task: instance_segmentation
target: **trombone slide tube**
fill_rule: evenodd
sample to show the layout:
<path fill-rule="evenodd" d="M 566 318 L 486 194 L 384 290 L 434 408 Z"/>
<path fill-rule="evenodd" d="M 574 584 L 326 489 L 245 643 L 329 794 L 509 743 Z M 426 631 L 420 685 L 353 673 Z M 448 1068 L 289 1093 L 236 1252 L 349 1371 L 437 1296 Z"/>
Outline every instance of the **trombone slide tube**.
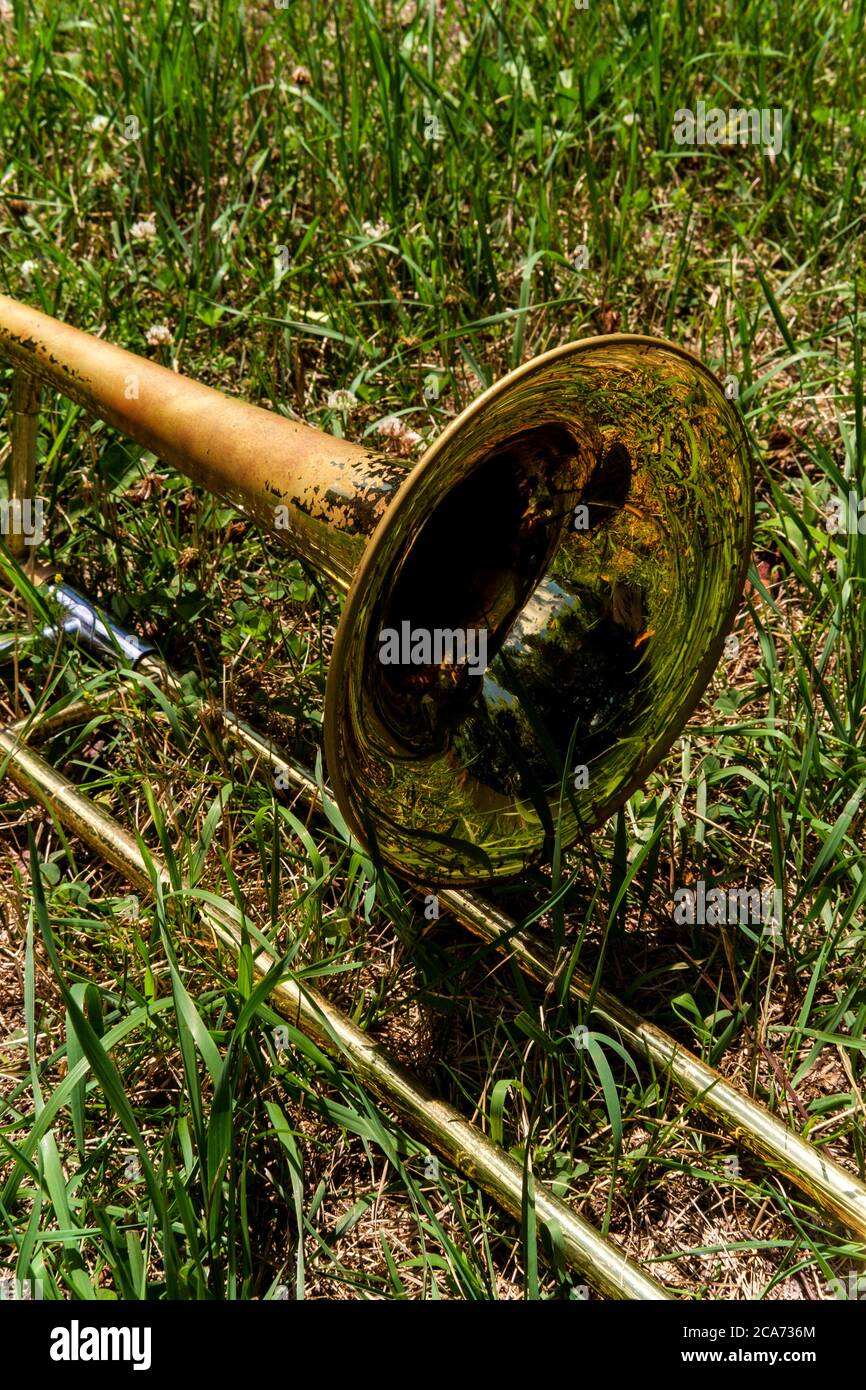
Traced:
<path fill-rule="evenodd" d="M 272 992 L 285 1016 L 330 1055 L 349 1066 L 361 1082 L 391 1109 L 410 1130 L 430 1144 L 454 1167 L 487 1192 L 509 1214 L 520 1221 L 524 1204 L 524 1176 L 522 1166 L 450 1105 L 432 1095 L 421 1082 L 315 989 L 284 975 Z M 151 872 L 138 844 L 126 829 L 89 799 L 51 765 L 21 743 L 19 730 L 0 729 L 0 769 L 17 785 L 118 870 L 145 895 L 154 893 Z M 578 1214 L 541 1184 L 536 1184 L 534 1202 L 538 1219 L 558 1226 L 567 1263 L 607 1298 L 628 1300 L 668 1300 L 673 1296 Z M 230 915 L 210 906 L 199 909 L 203 920 L 223 946 L 240 949 L 240 931 Z M 275 966 L 275 957 L 262 950 L 253 961 L 259 979 Z M 151 856 L 155 871 L 170 892 L 172 887 L 166 867 Z"/>

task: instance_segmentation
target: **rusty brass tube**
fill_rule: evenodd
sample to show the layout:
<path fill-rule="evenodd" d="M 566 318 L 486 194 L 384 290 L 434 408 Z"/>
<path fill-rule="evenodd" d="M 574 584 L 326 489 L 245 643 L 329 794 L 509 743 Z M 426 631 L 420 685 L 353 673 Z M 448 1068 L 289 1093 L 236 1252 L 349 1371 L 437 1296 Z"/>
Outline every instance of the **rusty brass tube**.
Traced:
<path fill-rule="evenodd" d="M 301 553 L 345 593 L 370 538 L 407 471 L 400 463 L 271 411 L 246 404 L 0 294 L 0 349 L 23 373 L 53 387 L 120 430 Z M 12 418 L 20 422 L 21 458 L 31 430 L 30 415 L 19 410 Z"/>
<path fill-rule="evenodd" d="M 447 1103 L 435 1098 L 420 1081 L 314 988 L 287 973 L 274 987 L 273 994 L 286 1016 L 325 1051 L 348 1066 L 415 1134 L 436 1149 L 450 1164 L 480 1186 L 510 1215 L 521 1220 L 524 1204 L 524 1177 L 521 1165 Z M 159 859 L 150 855 L 151 869 L 137 842 L 127 830 L 77 789 L 74 784 L 26 746 L 14 731 L 0 729 L 0 771 L 117 869 L 144 894 L 153 894 L 152 870 L 171 893 L 170 875 Z M 668 1300 L 672 1296 L 592 1226 L 541 1184 L 536 1182 L 534 1200 L 537 1218 L 558 1228 L 567 1263 L 607 1298 L 639 1300 Z M 196 904 L 203 920 L 222 944 L 238 951 L 242 943 L 239 927 L 227 910 Z M 259 979 L 277 964 L 269 951 L 261 949 L 253 964 Z"/>

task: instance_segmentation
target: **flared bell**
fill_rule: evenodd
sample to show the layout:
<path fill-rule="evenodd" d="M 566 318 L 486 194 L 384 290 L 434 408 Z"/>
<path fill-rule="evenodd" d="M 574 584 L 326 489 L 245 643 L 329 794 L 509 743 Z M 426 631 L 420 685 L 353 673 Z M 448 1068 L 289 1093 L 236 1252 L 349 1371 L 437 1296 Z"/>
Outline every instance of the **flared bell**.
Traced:
<path fill-rule="evenodd" d="M 368 545 L 349 592 L 328 675 L 325 718 L 326 762 L 338 802 L 357 837 L 418 882 L 465 884 L 515 875 L 560 842 L 566 846 L 607 819 L 649 775 L 670 748 L 701 697 L 720 656 L 746 577 L 754 518 L 750 454 L 741 421 L 715 377 L 691 354 L 657 339 L 618 335 L 568 344 L 528 363 L 486 391 L 436 441 L 403 483 Z"/>

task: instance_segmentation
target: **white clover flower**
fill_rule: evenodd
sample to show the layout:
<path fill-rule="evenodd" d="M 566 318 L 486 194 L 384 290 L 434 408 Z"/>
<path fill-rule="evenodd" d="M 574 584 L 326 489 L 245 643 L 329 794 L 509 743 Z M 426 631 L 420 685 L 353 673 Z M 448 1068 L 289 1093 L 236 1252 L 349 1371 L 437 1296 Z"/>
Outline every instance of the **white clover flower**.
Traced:
<path fill-rule="evenodd" d="M 95 133 L 100 134 L 109 126 L 109 118 L 103 114 L 97 114 L 92 119 L 90 123 L 90 129 Z"/>
<path fill-rule="evenodd" d="M 390 230 L 387 224 L 384 220 L 380 219 L 376 224 L 366 221 L 362 222 L 361 227 L 362 232 L 367 236 L 373 239 L 379 239 L 385 235 Z"/>
<path fill-rule="evenodd" d="M 165 324 L 154 324 L 146 331 L 146 340 L 149 346 L 157 346 L 170 343 L 172 342 L 172 334 L 170 328 Z"/>
<path fill-rule="evenodd" d="M 135 241 L 142 241 L 154 239 L 156 235 L 155 214 L 149 214 L 146 219 L 133 223 L 130 229 L 130 238 Z"/>
<path fill-rule="evenodd" d="M 377 422 L 376 431 L 380 436 L 394 440 L 403 448 L 411 448 L 421 442 L 422 436 L 417 432 L 408 427 L 402 420 L 395 416 L 388 416 Z"/>
<path fill-rule="evenodd" d="M 339 389 L 329 393 L 327 400 L 327 407 L 331 410 L 337 410 L 349 413 L 354 409 L 357 404 L 357 398 L 353 392 L 348 390 Z"/>
<path fill-rule="evenodd" d="M 28 259 L 21 263 L 20 270 L 25 281 L 29 282 L 32 276 L 39 268 L 39 264 L 37 260 Z"/>
<path fill-rule="evenodd" d="M 377 433 L 384 437 L 398 437 L 402 432 L 403 427 L 399 419 L 393 415 L 381 418 L 376 427 Z"/>

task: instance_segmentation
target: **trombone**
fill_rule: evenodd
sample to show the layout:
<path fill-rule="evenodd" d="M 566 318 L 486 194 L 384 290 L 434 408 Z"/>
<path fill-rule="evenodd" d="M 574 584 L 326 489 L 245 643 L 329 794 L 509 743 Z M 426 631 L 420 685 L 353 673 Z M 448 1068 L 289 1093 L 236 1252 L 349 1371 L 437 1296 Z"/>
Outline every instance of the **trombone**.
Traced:
<path fill-rule="evenodd" d="M 481 939 L 509 953 L 527 975 L 549 984 L 558 967 L 547 947 L 467 888 L 512 876 L 547 852 L 556 833 L 567 844 L 608 817 L 646 777 L 674 741 L 715 667 L 744 582 L 752 527 L 751 463 L 741 423 L 710 372 L 673 344 L 624 335 L 567 345 L 528 363 L 489 389 L 453 422 L 409 473 L 365 449 L 233 400 L 0 296 L 0 351 L 13 360 L 12 481 L 16 496 L 32 495 L 39 384 L 53 385 L 240 509 L 324 573 L 347 596 L 325 692 L 325 753 L 334 796 L 353 835 L 414 885 L 436 883 L 440 903 Z M 578 972 L 567 987 L 690 1098 L 861 1238 L 866 1238 L 866 1187 L 665 1034 Z M 421 1085 L 390 1063 L 370 1067 L 371 1044 L 320 996 L 282 980 L 277 985 L 302 1029 L 339 1047 L 360 1078 L 514 1215 L 522 1209 L 523 1175 L 517 1164 L 505 1181 L 480 1130 L 447 1148 L 460 1116 L 432 1128 Z M 7 774 L 143 887 L 141 852 L 126 832 L 26 747 L 26 728 L 0 732 Z M 417 630 L 484 631 L 492 657 L 481 679 L 447 661 L 387 670 L 379 660 L 381 633 L 408 623 Z M 561 1211 L 549 1214 L 537 1190 L 538 1214 L 567 1224 L 569 1258 L 603 1294 L 622 1297 L 668 1296 L 591 1228 L 575 1230 Z M 179 676 L 67 586 L 54 584 L 68 626 L 104 656 L 112 651 L 174 693 Z M 223 728 L 314 808 L 324 795 L 312 774 L 229 711 L 222 710 Z M 209 921 L 223 943 L 237 944 L 236 924 Z M 436 564 L 447 546 L 449 574 Z M 488 531 L 472 545 L 482 517 Z M 264 951 L 260 971 L 275 967 Z"/>

